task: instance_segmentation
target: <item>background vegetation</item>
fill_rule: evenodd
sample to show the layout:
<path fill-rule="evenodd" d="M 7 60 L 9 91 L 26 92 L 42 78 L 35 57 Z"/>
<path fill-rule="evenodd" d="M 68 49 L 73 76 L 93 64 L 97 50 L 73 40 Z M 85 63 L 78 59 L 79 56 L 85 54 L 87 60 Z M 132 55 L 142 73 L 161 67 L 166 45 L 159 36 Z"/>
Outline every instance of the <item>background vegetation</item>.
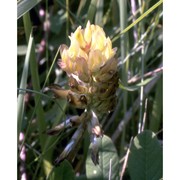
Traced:
<path fill-rule="evenodd" d="M 86 0 L 82 1 L 72 0 L 49 0 L 44 1 L 38 0 L 20 0 L 17 2 L 18 14 L 18 18 L 17 22 L 18 26 L 18 80 L 17 84 L 18 88 L 18 129 L 17 136 L 20 137 L 18 145 L 18 178 L 25 176 L 29 179 L 114 179 L 133 179 L 137 180 L 150 179 L 158 179 L 162 178 L 162 128 L 163 124 L 162 103 L 162 68 L 163 64 L 162 59 L 162 1 L 152 0 L 140 0 L 136 1 L 114 0 L 109 1 L 97 0 Z M 63 150 L 73 134 L 74 130 L 55 136 L 48 136 L 45 131 L 61 122 L 71 115 L 81 114 L 81 111 L 69 106 L 65 100 L 54 100 L 50 94 L 44 93 L 45 87 L 53 83 L 67 87 L 67 75 L 57 66 L 57 61 L 60 57 L 58 49 L 61 44 L 65 44 L 69 45 L 68 35 L 72 32 L 80 25 L 84 27 L 88 19 L 92 24 L 96 24 L 100 25 L 111 39 L 114 47 L 118 48 L 117 56 L 119 60 L 119 77 L 120 81 L 117 93 L 118 103 L 113 113 L 106 115 L 100 120 L 105 135 L 103 139 L 101 150 L 102 154 L 102 158 L 106 158 L 103 154 L 105 148 L 114 149 L 113 154 L 106 153 L 106 156 L 116 157 L 117 166 L 112 168 L 112 172 L 118 175 L 110 177 L 108 172 L 105 176 L 103 171 L 100 176 L 93 176 L 88 152 L 89 146 L 89 136 L 87 132 L 83 138 L 81 145 L 73 162 L 64 161 L 58 167 L 54 167 L 54 160 Z M 110 167 L 108 162 L 95 170 L 99 172 L 107 166 Z"/>

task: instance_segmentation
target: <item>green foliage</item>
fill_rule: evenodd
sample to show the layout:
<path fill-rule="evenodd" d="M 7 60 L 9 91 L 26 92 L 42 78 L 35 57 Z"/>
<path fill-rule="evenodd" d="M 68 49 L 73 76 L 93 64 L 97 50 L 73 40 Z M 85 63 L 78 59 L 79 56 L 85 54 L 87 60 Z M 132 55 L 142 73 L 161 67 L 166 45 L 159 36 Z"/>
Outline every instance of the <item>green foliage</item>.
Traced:
<path fill-rule="evenodd" d="M 66 160 L 59 165 L 61 166 L 55 167 L 53 168 L 48 178 L 48 180 L 66 180 L 64 179 L 70 180 L 74 180 L 75 178 L 75 174 L 73 169 L 70 163 Z"/>
<path fill-rule="evenodd" d="M 139 134 L 134 138 L 130 151 L 128 163 L 128 167 L 130 174 L 132 180 L 158 180 L 162 178 L 162 148 L 156 136 L 152 131 L 146 130 L 145 131 Z"/>
<path fill-rule="evenodd" d="M 92 179 L 102 180 L 109 179 L 109 178 L 114 180 L 119 179 L 118 175 L 119 171 L 119 166 L 118 155 L 115 147 L 112 141 L 108 136 L 104 135 L 101 142 L 100 141 L 99 159 L 99 164 L 98 164 L 95 166 L 91 158 L 91 146 L 90 146 L 88 154 L 86 161 L 86 173 L 87 179 L 91 180 Z"/>

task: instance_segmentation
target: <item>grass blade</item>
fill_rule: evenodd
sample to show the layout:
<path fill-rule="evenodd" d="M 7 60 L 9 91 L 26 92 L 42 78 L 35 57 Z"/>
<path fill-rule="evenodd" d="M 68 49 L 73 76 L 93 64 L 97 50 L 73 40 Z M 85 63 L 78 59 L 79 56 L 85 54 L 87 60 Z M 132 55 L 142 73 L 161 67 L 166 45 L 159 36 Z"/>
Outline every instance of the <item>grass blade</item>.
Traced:
<path fill-rule="evenodd" d="M 91 23 L 92 22 L 93 22 L 94 17 L 96 12 L 97 0 L 91 0 L 91 3 L 88 10 L 87 15 L 86 21 L 85 24 L 86 25 L 88 21 L 89 19 Z"/>
<path fill-rule="evenodd" d="M 97 11 L 95 17 L 95 24 L 99 25 L 99 26 L 103 27 L 103 8 L 104 2 L 102 0 L 98 0 L 97 5 Z"/>
<path fill-rule="evenodd" d="M 120 36 L 128 31 L 135 25 L 138 23 L 153 11 L 163 3 L 163 0 L 161 0 L 158 2 L 150 8 L 138 18 L 131 24 L 120 32 L 119 35 L 118 35 L 111 41 L 113 42 L 117 40 Z"/>
<path fill-rule="evenodd" d="M 40 2 L 42 1 L 40 0 L 21 0 L 23 1 L 18 1 L 17 8 L 17 17 L 18 19 L 22 16 L 27 12 L 29 11 Z"/>
<path fill-rule="evenodd" d="M 33 38 L 31 33 L 30 35 L 28 45 L 27 51 L 24 64 L 23 70 L 21 78 L 20 88 L 21 88 L 25 89 L 27 84 L 28 73 L 30 57 L 30 53 L 32 48 Z M 21 130 L 22 121 L 23 117 L 24 109 L 24 94 L 20 92 L 19 93 L 17 101 L 17 114 L 18 118 L 17 116 L 18 122 L 18 137 Z"/>

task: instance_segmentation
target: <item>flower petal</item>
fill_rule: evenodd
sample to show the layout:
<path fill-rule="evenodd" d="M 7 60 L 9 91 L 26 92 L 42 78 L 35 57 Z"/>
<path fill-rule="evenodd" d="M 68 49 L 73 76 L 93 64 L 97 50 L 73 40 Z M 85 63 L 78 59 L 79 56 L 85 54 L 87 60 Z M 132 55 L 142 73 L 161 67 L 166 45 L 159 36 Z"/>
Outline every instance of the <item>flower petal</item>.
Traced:
<path fill-rule="evenodd" d="M 91 44 L 92 33 L 91 28 L 90 21 L 88 21 L 86 27 L 84 31 L 84 38 L 87 44 Z"/>
<path fill-rule="evenodd" d="M 103 63 L 104 56 L 103 58 L 102 54 L 100 50 L 91 50 L 89 53 L 88 66 L 89 70 L 93 72 L 94 72 L 98 71 L 101 66 Z"/>
<path fill-rule="evenodd" d="M 90 77 L 89 74 L 88 66 L 87 62 L 84 58 L 80 57 L 76 59 L 76 65 L 77 63 L 76 70 L 80 80 L 85 81 L 83 82 L 88 82 Z"/>

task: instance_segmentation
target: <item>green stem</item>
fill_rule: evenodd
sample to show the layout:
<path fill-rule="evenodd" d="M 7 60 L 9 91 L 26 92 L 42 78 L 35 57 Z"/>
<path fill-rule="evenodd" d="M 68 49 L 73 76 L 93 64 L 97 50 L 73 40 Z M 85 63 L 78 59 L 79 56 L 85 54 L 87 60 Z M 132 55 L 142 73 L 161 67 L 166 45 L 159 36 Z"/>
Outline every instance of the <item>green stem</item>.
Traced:
<path fill-rule="evenodd" d="M 144 101 L 144 86 L 141 86 L 140 91 L 140 105 L 139 103 L 140 107 L 139 118 L 138 129 L 138 133 L 142 132 L 141 131 L 141 126 L 143 121 L 143 117 Z M 141 67 L 141 83 L 145 82 L 144 81 L 144 77 L 145 65 L 144 59 L 145 61 L 145 48 L 144 39 L 142 42 L 141 57 L 140 56 Z M 140 28 L 140 34 L 143 35 L 145 31 L 144 26 L 144 24 L 142 20 L 139 24 Z M 143 0 L 143 4 L 142 5 L 140 0 L 139 3 L 139 4 L 141 8 L 140 12 L 141 14 L 142 15 L 144 11 L 145 2 Z"/>
<path fill-rule="evenodd" d="M 66 0 L 66 37 L 70 36 L 69 35 L 69 0 Z M 68 38 L 66 38 L 66 44 L 68 44 Z"/>
<path fill-rule="evenodd" d="M 48 73 L 49 63 L 48 59 L 49 55 L 48 47 L 49 47 L 48 41 L 49 37 L 49 30 L 48 28 L 45 32 L 45 41 L 46 41 L 45 45 L 46 59 L 46 73 Z M 49 20 L 48 9 L 48 0 L 46 0 L 46 6 L 45 21 L 47 22 L 51 20 Z"/>
<path fill-rule="evenodd" d="M 127 1 L 125 0 L 120 0 L 119 4 L 120 10 L 120 25 L 121 29 L 125 29 L 127 26 Z M 128 39 L 127 32 L 126 34 L 122 34 L 120 41 L 121 53 L 121 60 L 123 61 L 126 57 L 127 51 Z M 129 62 L 128 59 L 122 66 L 122 80 L 125 85 L 127 85 L 127 78 Z M 127 109 L 127 98 L 128 96 L 127 91 L 124 91 L 123 94 L 123 110 L 124 114 L 126 113 Z M 123 134 L 121 140 L 121 151 L 123 154 L 123 150 L 125 138 L 124 133 L 125 135 L 125 130 L 124 128 Z"/>

